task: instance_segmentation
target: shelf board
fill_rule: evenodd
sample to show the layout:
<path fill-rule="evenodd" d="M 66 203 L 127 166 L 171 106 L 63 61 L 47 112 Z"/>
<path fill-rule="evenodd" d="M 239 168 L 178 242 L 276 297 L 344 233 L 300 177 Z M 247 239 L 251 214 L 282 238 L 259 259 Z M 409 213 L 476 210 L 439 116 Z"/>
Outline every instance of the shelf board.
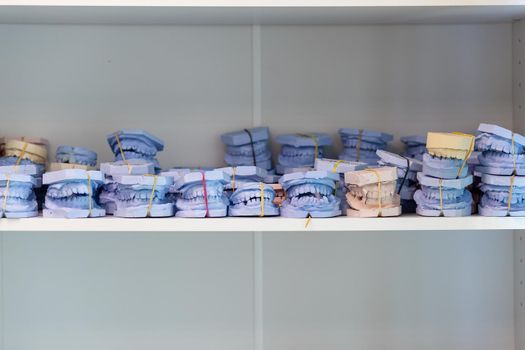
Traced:
<path fill-rule="evenodd" d="M 507 1 L 495 0 L 356 0 L 221 0 L 110 0 L 106 1 L 102 0 L 0 0 L 0 24 L 133 24 L 148 25 L 191 24 L 214 25 L 231 24 L 235 25 L 266 24 L 407 24 L 430 23 L 474 23 L 507 22 L 525 17 L 525 0 L 511 0 Z"/>
<path fill-rule="evenodd" d="M 342 217 L 321 219 L 317 218 L 312 219 L 309 226 L 305 229 L 306 219 L 296 219 L 279 217 L 273 218 L 201 218 L 197 219 L 181 218 L 164 218 L 130 219 L 111 217 L 80 219 L 56 219 L 39 217 L 22 219 L 0 219 L 0 231 L 30 231 L 55 232 L 59 231 L 76 232 L 112 231 L 117 232 L 259 232 L 293 232 L 316 231 L 437 231 L 460 230 L 510 230 L 525 229 L 525 217 L 506 217 L 500 218 L 476 216 L 451 218 L 445 217 L 425 217 L 409 214 L 400 217 L 386 218 L 356 218 Z"/>

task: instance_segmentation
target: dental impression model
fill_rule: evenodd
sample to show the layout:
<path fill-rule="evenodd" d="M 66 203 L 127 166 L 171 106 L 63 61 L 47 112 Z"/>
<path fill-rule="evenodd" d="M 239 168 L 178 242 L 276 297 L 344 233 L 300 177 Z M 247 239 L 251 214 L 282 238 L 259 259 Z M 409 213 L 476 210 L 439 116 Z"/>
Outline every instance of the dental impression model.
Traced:
<path fill-rule="evenodd" d="M 480 215 L 485 216 L 525 216 L 525 177 L 511 176 L 503 176 L 483 174 L 480 188 L 483 194 L 478 210 Z"/>
<path fill-rule="evenodd" d="M 381 168 L 373 168 L 357 171 L 345 172 L 345 183 L 348 191 L 346 197 L 349 207 L 346 212 L 346 215 L 352 217 L 384 217 L 397 216 L 401 215 L 400 197 L 396 192 L 397 171 L 395 167 L 385 167 Z"/>
<path fill-rule="evenodd" d="M 230 197 L 230 206 L 228 210 L 228 216 L 275 216 L 279 215 L 279 208 L 275 203 L 274 205 L 275 192 L 272 186 L 261 182 L 250 182 L 246 183 L 243 183 L 238 186 Z"/>
<path fill-rule="evenodd" d="M 376 154 L 377 149 L 385 149 L 388 142 L 393 140 L 393 136 L 389 134 L 376 131 L 350 128 L 341 128 L 339 132 L 344 149 L 342 153 L 339 155 L 339 159 L 345 159 L 343 160 L 363 162 L 370 165 L 375 165 L 379 159 Z"/>
<path fill-rule="evenodd" d="M 416 204 L 413 198 L 414 194 L 418 188 L 417 173 L 422 171 L 422 162 L 416 159 L 402 156 L 383 150 L 378 150 L 377 153 L 380 159 L 378 164 L 382 166 L 393 166 L 397 168 L 397 173 L 398 177 L 397 181 L 396 192 L 400 195 L 401 205 L 404 213 L 415 213 L 416 209 Z"/>
<path fill-rule="evenodd" d="M 269 129 L 266 127 L 257 127 L 259 128 L 246 129 L 239 131 L 231 132 L 221 135 L 221 139 L 227 148 L 227 152 L 224 158 L 225 162 L 231 166 L 245 166 L 252 165 L 267 170 L 273 169 L 269 144 Z"/>
<path fill-rule="evenodd" d="M 333 217 L 341 215 L 340 204 L 340 199 L 335 196 L 336 183 L 339 179 L 339 174 L 333 172 L 323 171 L 309 171 L 287 174 L 283 175 L 279 181 L 286 193 L 286 198 L 281 207 L 281 216 L 301 218 L 310 217 Z"/>
<path fill-rule="evenodd" d="M 183 176 L 176 181 L 174 187 L 178 192 L 176 203 L 176 217 L 223 217 L 227 215 L 229 200 L 224 191 L 224 186 L 230 183 L 230 178 L 226 173 L 221 170 L 211 170 L 213 171 L 193 172 L 189 173 Z"/>
<path fill-rule="evenodd" d="M 480 165 L 476 167 L 476 170 L 481 173 L 496 175 L 525 175 L 525 137 L 509 130 L 495 125 L 481 123 L 478 128 L 479 134 L 476 138 L 476 150 L 482 152 L 478 156 L 478 160 Z"/>
<path fill-rule="evenodd" d="M 423 174 L 437 178 L 448 179 L 463 178 L 467 176 L 469 172 L 467 162 L 474 148 L 474 135 L 459 133 L 445 133 L 429 132 L 427 135 L 427 152 L 423 156 Z"/>
<path fill-rule="evenodd" d="M 401 142 L 405 144 L 406 147 L 404 152 L 400 155 L 407 157 L 419 160 L 421 161 L 425 152 L 426 154 L 426 135 L 411 135 L 407 136 L 401 137 Z"/>
<path fill-rule="evenodd" d="M 38 206 L 34 190 L 36 183 L 35 178 L 29 175 L 23 174 L 10 174 L 0 173 L 0 192 L 2 195 L 0 199 L 0 217 L 15 218 L 20 218 L 33 217 L 38 215 Z"/>
<path fill-rule="evenodd" d="M 290 172 L 289 168 L 314 168 L 315 160 L 323 156 L 323 147 L 331 145 L 332 143 L 331 137 L 327 134 L 319 133 L 310 133 L 308 134 L 290 134 L 277 136 L 276 141 L 282 145 L 278 159 L 278 163 L 276 167 L 276 172 L 279 174 L 285 174 Z"/>
<path fill-rule="evenodd" d="M 96 152 L 90 150 L 85 148 L 72 146 L 59 146 L 57 149 L 55 158 L 56 162 L 50 163 L 48 167 L 48 171 L 59 171 L 61 170 L 72 169 L 93 170 L 97 163 L 97 156 Z"/>
<path fill-rule="evenodd" d="M 254 166 L 240 166 L 236 167 L 227 167 L 215 169 L 226 173 L 230 178 L 230 182 L 224 186 L 225 193 L 228 197 L 240 187 L 241 185 L 249 183 L 256 183 L 263 182 L 267 176 L 267 171 L 261 168 Z"/>
<path fill-rule="evenodd" d="M 46 193 L 43 213 L 44 217 L 69 218 L 81 218 L 105 216 L 105 210 L 97 203 L 98 193 L 104 182 L 104 175 L 99 171 L 89 171 L 81 169 L 68 169 L 44 173 L 43 183 L 49 186 Z"/>
<path fill-rule="evenodd" d="M 114 202 L 115 208 L 113 215 L 119 217 L 126 217 L 130 218 L 137 217 L 166 217 L 173 216 L 174 212 L 173 206 L 167 197 L 168 192 L 174 181 L 171 177 L 152 175 L 114 175 L 112 178 L 115 184 L 115 189 Z"/>
<path fill-rule="evenodd" d="M 141 130 L 137 130 L 123 129 L 107 136 L 108 143 L 115 155 L 115 161 L 138 159 L 146 160 L 148 162 L 154 162 L 156 170 L 160 170 L 160 166 L 158 161 L 156 158 L 157 152 L 164 150 L 164 142 L 160 139 L 145 131 Z"/>
<path fill-rule="evenodd" d="M 417 214 L 424 216 L 467 216 L 471 215 L 472 209 L 472 194 L 465 188 L 471 184 L 473 180 L 472 175 L 457 179 L 443 179 L 431 177 L 419 172 L 417 177 L 422 189 L 416 191 L 414 198 L 417 204 Z"/>

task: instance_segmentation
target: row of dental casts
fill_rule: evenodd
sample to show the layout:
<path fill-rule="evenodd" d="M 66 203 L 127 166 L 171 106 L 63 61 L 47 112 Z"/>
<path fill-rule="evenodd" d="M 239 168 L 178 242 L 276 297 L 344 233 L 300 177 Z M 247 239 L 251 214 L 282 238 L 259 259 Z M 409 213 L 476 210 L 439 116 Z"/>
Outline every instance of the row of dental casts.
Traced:
<path fill-rule="evenodd" d="M 426 137 L 404 137 L 408 149 L 401 156 L 384 150 L 392 136 L 371 130 L 341 129 L 346 156 L 367 161 L 322 159 L 322 146 L 328 144 L 328 138 L 322 134 L 283 135 L 277 138 L 282 147 L 276 170 L 285 174 L 277 176 L 273 170 L 268 144 L 269 133 L 267 128 L 248 129 L 221 135 L 227 149 L 226 161 L 236 165 L 217 169 L 198 169 L 176 168 L 161 172 L 156 156 L 164 147 L 163 141 L 142 130 L 122 130 L 109 135 L 107 140 L 115 158 L 114 162 L 101 164 L 97 171 L 97 153 L 80 147 L 61 146 L 57 149 L 54 163 L 47 164 L 48 142 L 38 138 L 13 138 L 4 142 L 0 162 L 0 191 L 3 195 L 0 215 L 8 217 L 29 217 L 38 215 L 39 203 L 45 216 L 73 218 L 112 215 L 120 217 L 213 217 L 238 216 L 332 217 L 342 215 L 357 217 L 395 216 L 414 212 L 424 216 L 465 216 L 475 212 L 487 216 L 525 216 L 525 137 L 496 125 L 480 124 L 477 136 L 460 133 L 429 132 Z"/>

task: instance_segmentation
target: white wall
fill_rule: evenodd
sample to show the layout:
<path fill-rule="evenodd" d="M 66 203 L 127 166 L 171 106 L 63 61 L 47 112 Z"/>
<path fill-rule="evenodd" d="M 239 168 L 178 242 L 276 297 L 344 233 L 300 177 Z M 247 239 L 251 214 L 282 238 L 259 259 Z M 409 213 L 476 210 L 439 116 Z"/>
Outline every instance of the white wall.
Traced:
<path fill-rule="evenodd" d="M 513 238 L 510 232 L 382 232 L 378 233 L 318 234 L 276 233 L 259 235 L 243 234 L 2 233 L 2 286 L 3 350 L 184 348 L 189 349 L 385 349 L 514 349 Z M 168 149 L 159 157 L 164 165 L 220 165 L 223 149 L 218 137 L 221 132 L 260 123 L 271 127 L 272 133 L 321 130 L 335 134 L 338 127 L 374 128 L 400 135 L 433 130 L 474 131 L 480 121 L 490 121 L 512 127 L 512 37 L 510 24 L 490 25 L 412 26 L 359 26 L 261 27 L 260 32 L 249 27 L 0 26 L 0 128 L 3 134 L 29 134 L 48 137 L 54 144 L 71 143 L 96 149 L 104 161 L 111 157 L 103 136 L 122 127 L 143 127 L 165 139 Z"/>

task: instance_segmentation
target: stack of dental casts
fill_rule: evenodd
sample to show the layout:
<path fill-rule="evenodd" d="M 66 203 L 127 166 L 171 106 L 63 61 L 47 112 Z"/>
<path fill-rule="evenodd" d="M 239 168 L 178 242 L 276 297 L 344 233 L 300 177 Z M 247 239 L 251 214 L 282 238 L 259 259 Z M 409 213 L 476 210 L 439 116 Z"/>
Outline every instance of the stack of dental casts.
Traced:
<path fill-rule="evenodd" d="M 397 183 L 396 192 L 400 197 L 403 213 L 416 213 L 416 204 L 414 200 L 414 195 L 419 186 L 417 178 L 417 173 L 422 171 L 422 162 L 414 158 L 405 157 L 400 155 L 383 150 L 378 150 L 377 153 L 380 159 L 378 163 L 379 165 L 384 166 L 396 167 L 398 176 Z"/>
<path fill-rule="evenodd" d="M 393 135 L 370 130 L 347 128 L 341 128 L 339 132 L 344 149 L 342 153 L 339 155 L 339 159 L 351 161 L 363 162 L 370 165 L 376 165 L 379 159 L 376 153 L 377 150 L 387 148 L 387 143 L 393 140 Z"/>
<path fill-rule="evenodd" d="M 70 169 L 94 170 L 97 164 L 97 153 L 88 149 L 82 147 L 70 146 L 66 146 L 62 145 L 57 148 L 55 158 L 55 162 L 49 164 L 48 171 L 57 171 L 61 170 Z"/>
<path fill-rule="evenodd" d="M 284 174 L 301 170 L 309 170 L 313 169 L 316 159 L 323 157 L 324 152 L 323 148 L 332 144 L 332 139 L 328 134 L 318 133 L 307 133 L 303 134 L 289 134 L 277 136 L 276 141 L 282 146 L 278 158 L 278 163 L 276 166 L 276 172 L 279 174 Z"/>
<path fill-rule="evenodd" d="M 30 175 L 19 173 L 0 173 L 0 192 L 2 195 L 0 199 L 0 217 L 15 218 L 20 218 L 33 217 L 38 215 L 38 206 L 34 189 L 37 184 L 36 178 Z"/>
<path fill-rule="evenodd" d="M 402 154 L 402 156 L 415 159 L 422 161 L 423 155 L 426 151 L 426 135 L 411 135 L 407 136 L 401 137 L 401 142 L 405 144 L 405 150 Z"/>
<path fill-rule="evenodd" d="M 133 159 L 140 160 L 144 163 L 154 163 L 156 173 L 161 170 L 160 165 L 156 157 L 158 152 L 164 150 L 164 142 L 160 139 L 149 133 L 143 130 L 137 130 L 123 129 L 107 136 L 107 141 L 115 156 L 115 162 L 121 161 L 125 163 Z M 141 161 L 135 161 L 137 165 Z"/>
<path fill-rule="evenodd" d="M 341 215 L 340 199 L 335 196 L 336 183 L 339 179 L 339 174 L 332 172 L 320 170 L 290 173 L 283 175 L 279 180 L 286 194 L 286 198 L 282 204 L 281 211 L 281 216 L 301 218 L 310 217 L 333 217 Z"/>
<path fill-rule="evenodd" d="M 48 151 L 47 150 L 47 140 L 38 138 L 23 138 L 29 141 L 23 141 L 19 139 L 8 139 L 5 144 L 4 156 L 0 158 L 0 173 L 21 173 L 33 176 L 36 179 L 38 187 L 40 187 L 47 160 Z M 33 141 L 34 143 L 28 142 Z"/>
<path fill-rule="evenodd" d="M 346 215 L 352 217 L 388 217 L 401 215 L 400 196 L 396 193 L 397 179 L 397 169 L 394 167 L 384 167 L 380 168 L 370 168 L 358 171 L 345 172 L 345 183 L 348 190 L 346 196 L 348 207 Z"/>
<path fill-rule="evenodd" d="M 66 169 L 44 173 L 43 179 L 44 184 L 48 185 L 43 212 L 44 217 L 65 218 L 77 218 L 98 217 L 105 216 L 105 210 L 98 204 L 98 197 L 99 191 L 104 183 L 104 175 L 99 171 L 79 169 Z"/>
<path fill-rule="evenodd" d="M 246 129 L 239 131 L 231 132 L 221 135 L 221 138 L 227 149 L 224 159 L 227 164 L 232 167 L 239 166 L 247 166 L 252 165 L 266 170 L 270 170 L 273 168 L 271 151 L 270 152 L 269 141 L 270 135 L 268 127 L 257 127 L 259 128 Z"/>
<path fill-rule="evenodd" d="M 428 132 L 427 137 L 427 152 L 423 157 L 423 171 L 418 173 L 417 178 L 421 187 L 414 195 L 417 206 L 416 213 L 423 216 L 467 216 L 472 214 L 472 196 L 466 187 L 472 184 L 473 179 L 469 172 L 467 162 L 472 152 L 474 145 L 474 135 L 458 133 L 444 133 Z"/>
<path fill-rule="evenodd" d="M 476 138 L 476 150 L 481 152 L 478 156 L 479 164 L 475 171 L 481 175 L 481 181 L 479 185 L 482 195 L 478 208 L 479 214 L 485 216 L 525 216 L 525 175 L 525 141 L 525 137 L 510 130 L 492 124 L 480 124 L 478 129 L 479 134 Z"/>
<path fill-rule="evenodd" d="M 231 181 L 229 177 L 223 170 L 210 170 L 212 171 L 191 172 L 180 177 L 174 184 L 174 188 L 177 192 L 176 207 L 176 217 L 223 217 L 227 216 L 229 200 L 223 188 Z"/>

